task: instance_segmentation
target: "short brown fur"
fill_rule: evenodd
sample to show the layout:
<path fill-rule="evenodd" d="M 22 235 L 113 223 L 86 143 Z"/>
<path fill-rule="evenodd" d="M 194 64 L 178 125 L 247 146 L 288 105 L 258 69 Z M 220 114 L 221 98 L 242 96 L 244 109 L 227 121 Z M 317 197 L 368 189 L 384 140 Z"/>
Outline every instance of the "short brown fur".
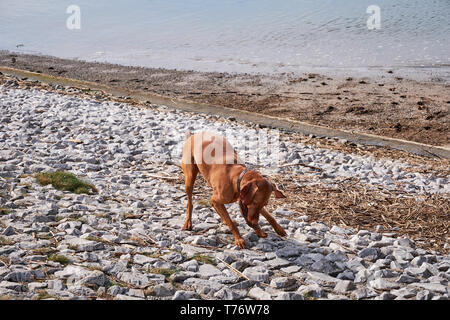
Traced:
<path fill-rule="evenodd" d="M 223 221 L 230 228 L 235 240 L 235 244 L 241 248 L 245 248 L 245 241 L 241 236 L 237 227 L 237 223 L 231 219 L 224 205 L 235 202 L 239 200 L 241 212 L 246 211 L 245 219 L 247 224 L 254 229 L 256 234 L 260 237 L 268 237 L 258 224 L 260 213 L 264 216 L 279 236 L 286 236 L 286 232 L 276 221 L 264 207 L 268 202 L 273 191 L 276 198 L 286 198 L 274 185 L 267 181 L 261 174 L 254 170 L 247 171 L 240 182 L 240 192 L 238 191 L 237 182 L 240 175 L 246 168 L 240 161 L 235 151 L 224 137 L 210 132 L 201 132 L 193 135 L 188 131 L 183 149 L 181 165 L 185 179 L 185 190 L 188 197 L 186 219 L 182 230 L 192 230 L 192 196 L 194 184 L 198 173 L 200 172 L 213 190 L 211 201 L 212 205 Z M 223 151 L 223 157 L 218 156 L 214 161 L 207 161 L 204 156 L 205 147 Z M 228 155 L 225 150 L 233 150 Z M 214 156 L 214 151 L 210 153 Z"/>

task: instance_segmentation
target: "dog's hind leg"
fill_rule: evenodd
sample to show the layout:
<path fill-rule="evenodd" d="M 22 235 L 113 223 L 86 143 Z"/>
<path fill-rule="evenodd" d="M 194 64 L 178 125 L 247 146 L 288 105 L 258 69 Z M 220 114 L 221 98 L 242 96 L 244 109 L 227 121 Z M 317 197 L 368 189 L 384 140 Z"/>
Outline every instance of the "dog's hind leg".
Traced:
<path fill-rule="evenodd" d="M 199 171 L 197 165 L 193 163 L 189 164 L 182 163 L 181 166 L 184 174 L 185 180 L 185 191 L 188 198 L 187 202 L 186 219 L 184 224 L 181 230 L 192 230 L 192 213 L 193 209 L 192 198 L 195 180 Z"/>

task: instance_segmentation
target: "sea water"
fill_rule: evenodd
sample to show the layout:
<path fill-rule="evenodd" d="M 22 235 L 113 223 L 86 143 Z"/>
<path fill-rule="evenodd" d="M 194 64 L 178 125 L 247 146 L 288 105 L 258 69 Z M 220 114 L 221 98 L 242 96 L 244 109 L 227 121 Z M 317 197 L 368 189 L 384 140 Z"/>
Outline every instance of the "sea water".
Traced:
<path fill-rule="evenodd" d="M 387 69 L 408 70 L 412 77 L 422 74 L 439 79 L 450 80 L 450 0 L 208 0 L 69 0 L 0 0 L 0 49 L 33 54 L 43 54 L 90 61 L 112 62 L 127 65 L 210 71 L 265 73 L 326 71 L 331 72 L 356 72 Z"/>

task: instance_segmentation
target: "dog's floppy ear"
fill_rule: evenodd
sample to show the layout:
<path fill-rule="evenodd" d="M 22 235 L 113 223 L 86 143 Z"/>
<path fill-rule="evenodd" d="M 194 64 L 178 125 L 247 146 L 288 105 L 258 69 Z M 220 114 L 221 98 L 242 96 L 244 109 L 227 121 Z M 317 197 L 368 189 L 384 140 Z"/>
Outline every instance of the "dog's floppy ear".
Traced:
<path fill-rule="evenodd" d="M 240 198 L 243 204 L 248 205 L 251 203 L 254 197 L 257 190 L 258 190 L 258 186 L 253 182 L 250 182 L 248 183 L 242 187 L 240 194 Z"/>
<path fill-rule="evenodd" d="M 286 197 L 282 192 L 278 190 L 276 185 L 273 183 L 271 183 L 273 192 L 274 192 L 275 198 L 286 198 Z"/>

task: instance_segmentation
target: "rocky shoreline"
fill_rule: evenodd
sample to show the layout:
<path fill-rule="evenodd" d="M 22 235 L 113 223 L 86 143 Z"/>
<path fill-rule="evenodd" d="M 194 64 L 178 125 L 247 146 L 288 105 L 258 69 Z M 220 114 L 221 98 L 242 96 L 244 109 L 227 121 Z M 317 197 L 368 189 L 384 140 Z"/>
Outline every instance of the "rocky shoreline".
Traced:
<path fill-rule="evenodd" d="M 411 240 L 382 230 L 372 231 L 308 221 L 308 216 L 299 216 L 277 200 L 274 214 L 289 236 L 285 239 L 277 236 L 265 220 L 260 222 L 269 237 L 261 240 L 245 224 L 235 203 L 227 208 L 237 222 L 249 249 L 241 250 L 235 247 L 231 233 L 207 202 L 210 192 L 197 181 L 195 199 L 192 232 L 180 231 L 185 215 L 184 185 L 178 158 L 185 131 L 214 130 L 236 137 L 232 144 L 252 154 L 262 152 L 257 145 L 245 146 L 242 137 L 258 134 L 260 128 L 228 119 L 183 112 L 153 105 L 141 108 L 114 101 L 102 101 L 34 89 L 22 90 L 12 81 L 0 86 L 0 258 L 0 297 L 12 299 L 227 299 L 271 299 L 294 300 L 317 299 L 449 299 L 450 257 L 440 252 L 423 249 Z M 280 151 L 282 166 L 274 165 L 277 154 L 269 154 L 254 162 L 249 156 L 249 164 L 269 176 L 276 174 L 309 176 L 309 184 L 333 185 L 336 181 L 356 176 L 369 187 L 402 190 L 402 197 L 414 197 L 421 194 L 449 194 L 448 177 L 421 173 L 409 164 L 399 161 L 382 160 L 297 143 L 293 134 L 281 133 Z M 52 186 L 40 186 L 33 177 L 34 172 L 68 170 L 98 188 L 98 194 L 81 195 L 55 190 Z"/>
<path fill-rule="evenodd" d="M 263 114 L 301 121 L 330 128 L 361 132 L 423 143 L 436 146 L 450 146 L 449 125 L 450 85 L 442 79 L 435 78 L 431 81 L 414 81 L 403 77 L 395 71 L 387 70 L 378 76 L 370 77 L 357 77 L 352 69 L 339 76 L 330 74 L 304 73 L 255 74 L 239 73 L 206 72 L 125 66 L 115 64 L 66 59 L 42 55 L 19 54 L 0 50 L 0 65 L 47 75 L 92 82 L 119 89 L 131 90 L 137 93 L 148 93 L 166 97 Z M 428 73 L 424 68 L 420 73 Z"/>

